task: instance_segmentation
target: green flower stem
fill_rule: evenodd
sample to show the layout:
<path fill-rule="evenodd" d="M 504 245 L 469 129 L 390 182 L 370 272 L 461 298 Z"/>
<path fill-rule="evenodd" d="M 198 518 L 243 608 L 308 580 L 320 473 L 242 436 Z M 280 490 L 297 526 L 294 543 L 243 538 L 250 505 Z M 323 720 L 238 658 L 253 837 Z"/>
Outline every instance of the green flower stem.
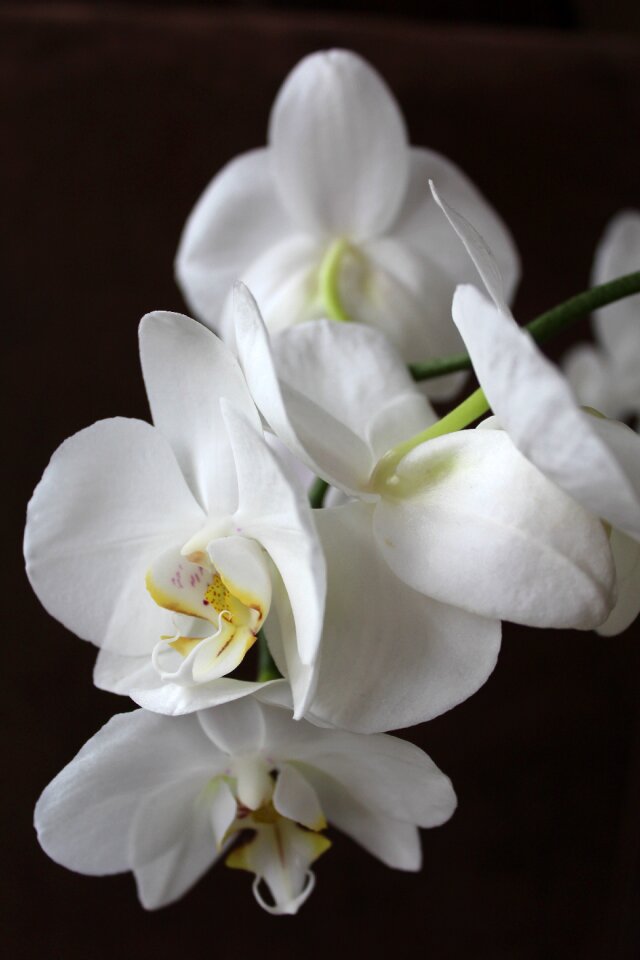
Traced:
<path fill-rule="evenodd" d="M 341 260 L 348 247 L 348 241 L 342 238 L 337 240 L 330 246 L 321 263 L 319 273 L 319 289 L 322 305 L 327 315 L 331 319 L 342 322 L 346 322 L 350 320 L 342 305 L 339 294 L 339 273 Z"/>
<path fill-rule="evenodd" d="M 312 483 L 308 495 L 309 502 L 312 508 L 321 508 L 324 503 L 324 498 L 329 485 L 326 481 L 319 477 L 316 477 Z"/>
<path fill-rule="evenodd" d="M 537 342 L 543 342 L 560 332 L 573 321 L 579 319 L 597 309 L 640 292 L 640 270 L 618 278 L 583 292 L 538 316 L 525 327 Z M 409 369 L 415 380 L 419 381 L 433 378 L 471 368 L 472 364 L 468 354 L 463 353 L 410 365 Z"/>
<path fill-rule="evenodd" d="M 258 651 L 258 671 L 257 682 L 266 682 L 272 680 L 281 678 L 281 675 L 273 659 L 269 650 L 264 632 L 260 630 L 257 637 Z"/>
<path fill-rule="evenodd" d="M 379 491 L 395 477 L 395 473 L 398 463 L 412 450 L 424 442 L 465 428 L 485 414 L 490 408 L 483 390 L 479 388 L 446 415 L 428 428 L 411 438 L 395 446 L 384 455 L 378 463 L 372 476 L 370 485 L 372 489 Z"/>

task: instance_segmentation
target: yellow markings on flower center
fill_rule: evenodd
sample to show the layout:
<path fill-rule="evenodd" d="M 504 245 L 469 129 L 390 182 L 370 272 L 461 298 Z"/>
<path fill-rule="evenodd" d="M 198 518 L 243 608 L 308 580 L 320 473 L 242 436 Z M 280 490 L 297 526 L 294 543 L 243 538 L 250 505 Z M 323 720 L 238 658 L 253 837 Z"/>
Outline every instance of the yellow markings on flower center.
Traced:
<path fill-rule="evenodd" d="M 270 831 L 274 847 L 284 866 L 288 850 L 298 857 L 304 849 L 304 858 L 309 866 L 332 846 L 331 840 L 318 830 L 311 830 L 281 815 L 270 802 L 238 818 L 235 827 L 229 832 L 237 832 L 241 830 L 255 830 L 255 836 L 235 846 L 225 860 L 225 865 L 233 869 L 240 869 L 256 873 L 256 864 L 254 858 L 255 845 L 259 834 Z M 321 830 L 327 826 L 325 821 Z"/>
<path fill-rule="evenodd" d="M 249 619 L 247 606 L 238 597 L 233 595 L 218 573 L 215 573 L 205 592 L 205 600 L 226 620 L 237 625 L 243 624 Z"/>
<path fill-rule="evenodd" d="M 217 663 L 236 661 L 236 666 L 254 643 L 266 611 L 261 600 L 244 589 L 238 589 L 218 572 L 212 569 L 206 554 L 192 553 L 187 557 L 176 554 L 165 555 L 156 562 L 146 575 L 146 587 L 153 600 L 165 609 L 194 619 L 193 628 L 177 636 L 163 638 L 177 653 L 186 658 L 205 640 L 210 656 L 200 655 L 194 670 L 215 672 Z M 203 636 L 203 621 L 211 623 L 211 629 Z M 232 645 L 235 652 L 229 660 Z"/>
<path fill-rule="evenodd" d="M 182 656 L 186 658 L 196 646 L 201 642 L 201 638 L 193 638 L 181 636 L 172 640 L 168 640 L 168 644 Z"/>

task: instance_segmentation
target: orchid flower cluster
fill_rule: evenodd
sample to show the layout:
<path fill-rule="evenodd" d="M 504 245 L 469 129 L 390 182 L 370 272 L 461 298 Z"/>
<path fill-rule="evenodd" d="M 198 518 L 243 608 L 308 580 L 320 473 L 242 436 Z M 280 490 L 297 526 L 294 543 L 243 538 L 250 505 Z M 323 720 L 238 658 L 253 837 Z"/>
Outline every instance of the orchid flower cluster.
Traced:
<path fill-rule="evenodd" d="M 254 874 L 254 897 L 271 914 L 294 914 L 313 890 L 312 865 L 332 844 L 326 830 L 345 832 L 391 868 L 418 870 L 421 858 L 418 828 L 442 825 L 457 806 L 452 784 L 423 751 L 388 732 L 427 721 L 471 696 L 497 665 L 502 622 L 619 634 L 640 611 L 640 436 L 613 416 L 640 412 L 640 307 L 630 298 L 595 316 L 598 345 L 582 348 L 567 361 L 570 384 L 513 318 L 509 306 L 519 275 L 518 255 L 506 227 L 468 179 L 447 158 L 409 146 L 402 116 L 383 80 L 360 57 L 342 50 L 310 55 L 287 78 L 272 109 L 268 147 L 238 157 L 213 179 L 188 220 L 177 255 L 177 277 L 196 319 L 168 312 L 149 313 L 140 324 L 140 359 L 154 425 L 121 417 L 98 422 L 67 440 L 54 454 L 29 504 L 25 546 L 28 575 L 44 607 L 74 633 L 99 647 L 93 679 L 99 688 L 130 697 L 140 709 L 114 716 L 44 790 L 34 815 L 41 845 L 55 861 L 88 875 L 133 871 L 142 905 L 154 909 L 176 900 L 217 860 Z M 615 221 L 597 255 L 594 279 L 599 284 L 640 267 L 640 215 L 628 214 Z M 440 419 L 430 404 L 459 390 L 470 358 L 481 388 Z M 406 364 L 430 367 L 444 375 L 418 384 Z M 461 364 L 441 359 L 466 348 Z"/>

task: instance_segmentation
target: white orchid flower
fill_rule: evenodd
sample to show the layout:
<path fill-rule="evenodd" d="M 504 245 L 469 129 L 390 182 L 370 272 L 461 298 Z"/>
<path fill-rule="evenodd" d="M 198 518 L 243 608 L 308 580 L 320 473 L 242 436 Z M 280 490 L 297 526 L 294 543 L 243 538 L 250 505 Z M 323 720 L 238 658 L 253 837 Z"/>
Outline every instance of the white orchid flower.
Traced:
<path fill-rule="evenodd" d="M 260 905 L 273 914 L 295 914 L 314 888 L 314 878 L 308 867 L 332 844 L 323 832 L 328 824 L 342 831 L 391 868 L 414 871 L 421 867 L 421 852 L 418 828 L 438 826 L 450 818 L 457 804 L 451 782 L 418 747 L 389 735 L 365 736 L 317 728 L 304 721 L 296 724 L 287 712 L 249 697 L 193 714 L 172 719 L 140 710 L 113 717 L 45 789 L 36 806 L 35 823 L 42 848 L 58 863 L 84 874 L 103 875 L 133 870 L 141 903 L 149 909 L 165 906 L 182 896 L 221 855 L 229 866 L 255 873 L 254 892 Z"/>
<path fill-rule="evenodd" d="M 581 409 L 562 373 L 540 352 L 530 335 L 517 325 L 506 304 L 497 263 L 486 243 L 466 220 L 439 200 L 480 274 L 493 303 L 489 303 L 474 286 L 462 286 L 455 293 L 452 316 L 469 349 L 477 377 L 497 419 L 487 425 L 501 427 L 527 460 L 554 484 L 606 524 L 617 575 L 617 602 L 598 632 L 609 636 L 623 631 L 640 613 L 640 436 L 625 425 Z"/>
<path fill-rule="evenodd" d="M 580 344 L 568 354 L 564 364 L 565 373 L 578 399 L 609 417 L 624 419 L 634 416 L 640 426 L 640 293 L 619 301 L 595 312 L 592 320 L 596 344 Z M 640 270 L 640 212 L 629 210 L 620 213 L 609 223 L 597 249 L 592 274 L 592 285 L 599 285 L 622 275 Z"/>
<path fill-rule="evenodd" d="M 316 511 L 316 520 L 328 565 L 328 592 L 316 694 L 306 716 L 363 732 L 395 729 L 429 719 L 468 697 L 485 681 L 495 665 L 500 642 L 500 619 L 538 626 L 590 627 L 603 622 L 611 609 L 614 574 L 607 536 L 600 522 L 529 463 L 504 431 L 465 430 L 427 440 L 399 460 L 390 479 L 380 475 L 387 451 L 435 423 L 435 415 L 382 333 L 362 325 L 314 321 L 283 332 L 272 343 L 249 292 L 237 287 L 236 329 L 239 357 L 255 401 L 274 433 L 311 469 L 352 498 L 343 506 Z"/>
<path fill-rule="evenodd" d="M 291 682 L 296 715 L 301 715 L 312 692 L 314 662 L 322 626 L 325 579 L 324 559 L 307 502 L 298 496 L 263 435 L 260 419 L 235 358 L 215 335 L 186 316 L 159 312 L 144 317 L 140 326 L 141 363 L 155 427 L 138 420 L 118 418 L 99 422 L 70 438 L 56 451 L 29 505 L 24 551 L 31 583 L 45 608 L 73 632 L 100 647 L 93 680 L 100 688 L 132 696 L 140 705 L 164 713 L 183 713 L 249 694 L 263 685 L 230 678 L 272 610 L 280 622 L 278 667 Z"/>
<path fill-rule="evenodd" d="M 480 223 L 496 252 L 510 291 L 514 291 L 519 273 L 518 256 L 507 229 L 470 181 L 448 160 L 433 151 L 409 147 L 405 124 L 395 99 L 380 76 L 358 55 L 341 49 L 307 55 L 287 77 L 275 101 L 269 125 L 269 146 L 237 157 L 212 180 L 188 219 L 177 253 L 177 278 L 193 313 L 215 329 L 231 284 L 240 277 L 253 292 L 272 333 L 307 319 L 323 317 L 364 322 L 384 331 L 407 362 L 457 352 L 461 345 L 449 313 L 456 282 L 473 277 L 429 191 L 428 177 L 436 178 L 461 207 Z M 435 396 L 450 393 L 458 378 L 447 378 L 429 385 Z M 227 306 L 221 333 L 233 343 L 233 314 Z"/>

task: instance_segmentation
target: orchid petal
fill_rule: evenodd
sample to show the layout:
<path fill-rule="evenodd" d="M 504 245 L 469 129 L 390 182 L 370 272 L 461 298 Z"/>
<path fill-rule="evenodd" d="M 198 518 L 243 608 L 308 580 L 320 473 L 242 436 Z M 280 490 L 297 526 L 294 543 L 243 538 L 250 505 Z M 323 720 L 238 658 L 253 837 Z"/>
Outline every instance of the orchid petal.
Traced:
<path fill-rule="evenodd" d="M 319 272 L 322 259 L 326 251 L 326 243 L 308 235 L 295 233 L 267 249 L 237 275 L 250 290 L 258 303 L 267 328 L 273 334 L 292 325 L 324 315 L 324 305 L 319 296 Z M 223 314 L 222 332 L 225 340 L 231 345 L 235 343 L 235 324 L 234 311 L 227 305 Z"/>
<path fill-rule="evenodd" d="M 263 710 L 253 697 L 218 706 L 215 710 L 203 711 L 198 715 L 202 728 L 211 741 L 221 750 L 228 755 L 252 752 L 262 749 L 264 737 L 264 727 Z"/>
<path fill-rule="evenodd" d="M 324 748 L 313 755 L 308 762 L 336 780 L 349 792 L 353 799 L 371 811 L 426 828 L 438 826 L 450 819 L 456 807 L 457 800 L 450 779 L 440 771 L 427 754 L 416 746 L 399 738 L 385 735 L 371 735 L 364 739 L 359 735 L 335 731 L 332 738 L 328 738 Z"/>
<path fill-rule="evenodd" d="M 223 767 L 225 759 L 203 735 L 194 716 L 173 721 L 139 710 L 113 717 L 80 751 L 46 788 L 36 805 L 35 823 L 41 845 L 52 859 L 71 869 L 88 874 L 103 875 L 130 869 L 128 828 L 140 804 L 147 795 L 172 779 L 176 783 L 198 778 L 201 773 L 203 783 Z"/>
<path fill-rule="evenodd" d="M 640 537 L 640 501 L 638 459 L 640 455 L 640 439 L 626 428 L 587 414 L 579 408 L 566 381 L 556 367 L 542 355 L 528 333 L 520 329 L 514 321 L 492 306 L 473 286 L 461 286 L 456 292 L 453 304 L 453 317 L 468 347 L 478 379 L 496 416 L 519 450 L 545 475 L 589 510 L 633 536 Z"/>
<path fill-rule="evenodd" d="M 252 682 L 233 679 L 225 676 L 207 683 L 186 687 L 170 683 L 162 684 L 157 681 L 145 687 L 137 684 L 126 691 L 137 704 L 148 710 L 172 716 L 179 716 L 236 701 L 263 692 L 271 683 Z"/>
<path fill-rule="evenodd" d="M 411 378 L 401 357 L 381 332 L 359 323 L 341 324 L 326 320 L 319 320 L 290 329 L 272 340 L 272 348 L 278 377 L 287 390 L 306 397 L 347 429 L 354 443 L 366 437 L 369 425 L 376 414 L 397 397 L 411 394 L 421 398 L 426 423 L 432 422 L 433 413 Z"/>
<path fill-rule="evenodd" d="M 464 431 L 427 441 L 408 454 L 397 467 L 398 495 L 379 502 L 373 515 L 377 545 L 394 573 L 415 589 L 444 603 L 453 603 L 479 615 L 539 626 L 592 628 L 603 622 L 611 608 L 615 575 L 604 526 L 544 476 L 521 455 L 503 430 Z"/>
<path fill-rule="evenodd" d="M 433 151 L 420 148 L 412 148 L 410 152 L 411 170 L 409 185 L 402 208 L 393 227 L 393 237 L 411 246 L 441 270 L 441 284 L 445 277 L 449 285 L 448 296 L 449 304 L 457 283 L 476 282 L 476 272 L 465 251 L 436 205 L 440 206 L 446 216 L 455 215 L 453 210 L 439 198 L 440 194 L 448 200 L 474 224 L 492 253 L 497 271 L 502 280 L 505 300 L 511 303 L 520 275 L 519 256 L 512 237 L 506 225 L 464 173 L 447 158 Z M 431 180 L 438 190 L 432 193 L 427 186 Z"/>
<path fill-rule="evenodd" d="M 403 442 L 409 437 L 417 435 L 436 422 L 438 418 L 427 400 L 420 392 L 412 391 L 397 396 L 379 409 L 372 417 L 366 429 L 366 439 L 374 455 L 376 462 L 395 446 Z M 338 503 L 330 503 L 325 499 L 327 505 L 341 505 Z"/>
<path fill-rule="evenodd" d="M 614 636 L 625 630 L 636 618 L 640 612 L 640 543 L 627 536 L 618 530 L 612 529 L 610 538 L 611 546 L 616 568 L 617 594 L 617 601 L 609 617 L 598 629 L 598 633 L 604 636 Z"/>
<path fill-rule="evenodd" d="M 188 489 L 167 440 L 145 422 L 115 418 L 97 423 L 66 440 L 53 456 L 29 505 L 24 547 L 29 578 L 45 609 L 80 637 L 113 650 L 132 655 L 150 652 L 160 635 L 167 632 L 167 614 L 153 602 L 144 587 L 145 573 L 152 562 L 169 547 L 179 545 L 204 522 L 204 515 Z"/>
<path fill-rule="evenodd" d="M 405 362 L 424 361 L 437 357 L 462 352 L 462 343 L 459 333 L 450 321 L 450 304 L 455 284 L 432 258 L 392 235 L 371 241 L 358 248 L 348 248 L 342 257 L 338 279 L 340 301 L 348 318 L 378 329 L 384 333 Z M 441 377 L 424 383 L 431 396 L 447 397 L 460 382 L 460 375 L 446 377 L 446 389 L 442 388 Z"/>
<path fill-rule="evenodd" d="M 238 363 L 227 347 L 213 334 L 200 324 L 183 315 L 157 311 L 144 317 L 140 325 L 140 349 L 144 380 L 155 425 L 169 441 L 186 478 L 196 498 L 207 513 L 218 516 L 232 513 L 235 508 L 237 496 L 233 466 L 226 429 L 220 413 L 219 400 L 222 395 L 239 409 L 258 429 L 260 421 Z"/>
<path fill-rule="evenodd" d="M 303 59 L 288 76 L 277 97 L 272 110 L 269 133 L 275 179 L 282 202 L 295 222 L 312 232 L 322 232 L 334 235 L 348 235 L 355 239 L 380 233 L 391 223 L 401 204 L 407 184 L 409 155 L 405 126 L 399 109 L 384 81 L 362 58 L 348 51 L 333 50 L 313 54 Z"/>
<path fill-rule="evenodd" d="M 284 817 L 301 824 L 311 830 L 318 831 L 325 829 L 327 824 L 317 796 L 311 785 L 297 769 L 290 764 L 284 764 L 280 768 L 273 796 L 273 803 L 276 810 Z"/>
<path fill-rule="evenodd" d="M 569 351 L 562 363 L 564 373 L 576 397 L 583 403 L 608 417 L 617 415 L 620 409 L 625 406 L 625 399 L 620 389 L 620 385 L 609 360 L 604 353 L 590 344 L 579 344 Z"/>
<path fill-rule="evenodd" d="M 504 280 L 497 260 L 486 240 L 469 221 L 450 206 L 440 197 L 432 181 L 430 185 L 434 199 L 445 215 L 464 246 L 468 254 L 476 268 L 489 294 L 498 310 L 507 316 L 511 316 L 507 301 Z M 459 330 L 468 346 L 464 330 Z"/>
<path fill-rule="evenodd" d="M 207 866 L 213 861 L 215 850 L 212 842 L 210 815 L 211 799 L 209 795 L 211 778 L 206 771 L 199 771 L 197 775 L 176 781 L 170 780 L 142 797 L 135 812 L 129 831 L 129 868 L 135 870 L 158 859 L 172 848 L 183 844 L 191 829 L 193 819 L 199 806 L 205 806 L 209 821 L 209 836 Z"/>
<path fill-rule="evenodd" d="M 235 158 L 214 177 L 198 201 L 187 221 L 181 238 L 176 260 L 176 274 L 185 298 L 196 315 L 214 330 L 218 328 L 224 301 L 237 277 L 266 250 L 291 234 L 292 223 L 277 194 L 268 150 L 260 149 L 251 151 Z"/>
<path fill-rule="evenodd" d="M 327 561 L 329 579 L 324 633 L 320 651 L 317 688 L 309 712 L 310 717 L 344 728 L 368 733 L 408 726 L 434 717 L 468 697 L 483 684 L 495 666 L 500 643 L 500 623 L 495 620 L 487 620 L 422 595 L 399 580 L 384 561 L 373 537 L 371 506 L 353 502 L 345 506 L 318 511 L 316 518 Z"/>
<path fill-rule="evenodd" d="M 98 688 L 120 694 L 128 695 L 140 706 L 152 712 L 173 716 L 187 714 L 255 695 L 269 696 L 270 687 L 276 687 L 284 681 L 252 682 L 222 677 L 207 683 L 191 683 L 183 686 L 179 683 L 164 681 L 157 671 L 148 655 L 143 657 L 126 657 L 102 649 L 98 655 L 94 670 L 94 682 Z"/>
<path fill-rule="evenodd" d="M 420 838 L 415 825 L 373 811 L 354 798 L 346 788 L 332 777 L 310 765 L 300 764 L 300 769 L 313 787 L 331 824 L 349 836 L 374 856 L 390 867 L 410 871 L 419 871 L 422 862 Z"/>
<path fill-rule="evenodd" d="M 228 784 L 223 779 L 218 779 L 213 788 L 210 813 L 213 832 L 218 850 L 220 850 L 227 836 L 228 831 L 236 817 L 237 809 L 237 802 Z"/>
<path fill-rule="evenodd" d="M 238 477 L 239 507 L 234 518 L 235 528 L 247 537 L 253 537 L 265 548 L 279 572 L 290 600 L 295 624 L 299 657 L 303 664 L 311 664 L 315 658 L 321 634 L 325 591 L 325 563 L 314 525 L 312 514 L 306 503 L 300 500 L 288 482 L 284 471 L 275 454 L 247 421 L 230 406 L 223 403 L 223 412 L 228 425 Z M 255 482 L 255 476 L 260 477 L 260 483 Z"/>
<path fill-rule="evenodd" d="M 186 822 L 184 832 L 178 841 L 153 860 L 135 867 L 134 872 L 138 896 L 143 906 L 149 910 L 158 909 L 176 901 L 186 893 L 217 860 L 217 853 L 209 808 L 201 799 L 192 805 L 190 818 Z M 144 819 L 144 806 L 140 812 L 140 820 Z"/>
<path fill-rule="evenodd" d="M 290 599 L 281 577 L 274 566 L 273 571 L 273 603 L 264 633 L 269 651 L 281 675 L 286 678 L 286 685 L 281 681 L 275 681 L 272 688 L 266 686 L 259 694 L 259 699 L 266 703 L 275 703 L 293 710 L 295 719 L 299 719 L 305 715 L 314 692 L 316 679 L 316 658 L 312 664 L 304 664 L 300 658 L 296 626 Z"/>
<path fill-rule="evenodd" d="M 371 459 L 364 443 L 339 421 L 299 393 L 289 389 L 286 406 L 279 381 L 269 336 L 252 295 L 241 283 L 234 287 L 236 327 L 236 340 L 240 361 L 256 405 L 275 434 L 310 470 L 351 493 L 355 492 L 369 470 Z M 288 404 L 298 411 L 298 419 L 293 424 Z M 299 438 L 297 431 L 299 426 L 305 433 Z M 286 332 L 288 338 L 294 330 Z"/>

